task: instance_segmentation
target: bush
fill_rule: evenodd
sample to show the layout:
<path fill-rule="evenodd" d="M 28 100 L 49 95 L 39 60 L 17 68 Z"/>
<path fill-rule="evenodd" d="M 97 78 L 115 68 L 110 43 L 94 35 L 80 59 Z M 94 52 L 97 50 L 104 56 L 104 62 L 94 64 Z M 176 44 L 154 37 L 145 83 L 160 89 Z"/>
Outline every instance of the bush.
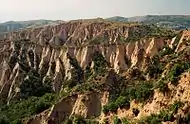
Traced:
<path fill-rule="evenodd" d="M 7 117 L 1 114 L 0 115 L 0 124 L 9 124 L 8 119 Z"/>
<path fill-rule="evenodd" d="M 146 117 L 146 119 L 139 123 L 142 124 L 146 124 L 144 123 L 151 124 L 161 124 L 161 119 L 157 116 L 159 115 L 153 114 L 149 115 L 151 116 Z"/>
<path fill-rule="evenodd" d="M 104 37 L 93 37 L 89 42 L 90 45 L 93 45 L 102 44 L 106 42 L 106 40 L 109 41 Z"/>
<path fill-rule="evenodd" d="M 83 117 L 79 116 L 74 116 L 73 123 L 74 124 L 87 124 L 87 123 Z"/>
<path fill-rule="evenodd" d="M 161 57 L 162 57 L 166 55 L 172 54 L 174 51 L 173 49 L 168 46 L 164 46 L 162 50 L 159 52 L 161 53 L 159 53 Z"/>
<path fill-rule="evenodd" d="M 121 108 L 126 107 L 130 105 L 130 100 L 133 100 L 134 99 L 140 102 L 143 102 L 148 99 L 152 96 L 153 96 L 153 84 L 149 82 L 143 82 L 141 83 L 136 86 L 132 87 L 128 87 L 127 90 L 121 92 L 119 97 L 116 98 L 116 100 L 109 103 L 103 107 L 103 111 L 105 114 L 109 112 L 109 111 L 112 112 L 118 111 L 116 110 L 120 107 Z"/>
<path fill-rule="evenodd" d="M 13 54 L 10 58 L 8 62 L 9 65 L 11 69 L 12 70 L 16 64 L 18 60 L 18 55 L 15 53 L 13 53 Z"/>
<path fill-rule="evenodd" d="M 138 85 L 134 87 L 132 87 L 128 90 L 128 94 L 130 99 L 134 99 L 140 102 L 143 102 L 150 98 L 152 95 L 153 97 L 153 84 L 149 82 L 143 82 Z"/>
<path fill-rule="evenodd" d="M 130 124 L 128 120 L 125 118 L 122 119 L 122 124 Z"/>
<path fill-rule="evenodd" d="M 118 107 L 114 102 L 110 102 L 112 103 L 108 104 L 108 109 L 112 112 L 116 112 Z"/>
<path fill-rule="evenodd" d="M 159 72 L 158 68 L 154 65 L 150 64 L 152 65 L 149 65 L 147 70 L 146 73 L 148 73 L 151 78 L 155 77 L 155 74 L 156 76 Z"/>
<path fill-rule="evenodd" d="M 104 105 L 102 110 L 104 114 L 107 114 L 109 111 L 108 105 Z"/>
<path fill-rule="evenodd" d="M 147 117 L 143 120 L 142 120 L 141 124 L 143 121 L 143 123 L 154 124 L 161 124 L 162 121 L 165 121 L 163 122 L 167 121 L 171 121 L 171 120 L 173 117 L 173 115 L 168 113 L 165 111 L 161 111 L 160 114 L 151 114 L 151 115 Z"/>
<path fill-rule="evenodd" d="M 80 85 L 83 81 L 84 77 L 84 73 L 82 69 L 78 63 L 76 59 L 76 58 L 71 57 L 68 53 L 67 56 L 69 58 L 70 62 L 70 64 L 74 67 L 71 71 L 72 77 L 70 81 L 69 79 L 69 85 L 67 85 L 71 88 L 75 86 L 79 83 Z"/>
<path fill-rule="evenodd" d="M 12 121 L 11 124 L 22 124 L 22 121 L 19 119 Z"/>
<path fill-rule="evenodd" d="M 85 78 L 86 80 L 93 74 L 90 68 L 90 66 L 87 66 L 85 70 Z"/>
<path fill-rule="evenodd" d="M 172 30 L 170 30 L 166 28 L 159 27 L 155 25 L 146 25 L 142 24 L 144 25 L 139 25 L 132 27 L 134 28 L 129 28 L 127 41 L 129 42 L 131 41 L 135 42 L 133 41 L 137 41 L 143 38 L 144 38 L 157 37 L 155 38 L 160 37 L 170 38 L 174 36 L 175 36 L 175 32 Z"/>
<path fill-rule="evenodd" d="M 121 120 L 116 116 L 114 118 L 114 124 L 122 124 Z"/>
<path fill-rule="evenodd" d="M 107 63 L 105 59 L 101 53 L 97 52 L 96 51 L 93 55 L 92 59 L 94 62 L 94 70 L 96 74 L 100 74 L 104 73 L 106 69 Z"/>
<path fill-rule="evenodd" d="M 159 112 L 161 113 L 157 116 L 161 119 L 161 120 L 165 122 L 166 121 L 171 121 L 173 117 L 173 113 L 172 113 L 168 111 L 163 110 Z"/>
<path fill-rule="evenodd" d="M 26 100 L 24 100 L 16 102 L 12 102 L 8 105 L 1 106 L 0 108 L 0 112 L 1 116 L 5 117 L 9 117 L 5 120 L 7 120 L 8 123 L 17 124 L 21 121 L 20 120 L 26 117 L 29 117 L 33 115 L 38 114 L 47 109 L 54 103 L 55 98 L 55 94 L 46 94 L 40 97 L 31 97 Z M 0 121 L 4 121 L 5 119 L 3 120 L 0 116 Z"/>
<path fill-rule="evenodd" d="M 190 62 L 184 62 L 175 64 L 174 65 L 168 75 L 169 82 L 170 80 L 172 84 L 176 85 L 179 79 L 179 77 L 184 71 L 189 69 L 190 67 Z"/>
<path fill-rule="evenodd" d="M 169 90 L 168 85 L 169 84 L 165 83 L 162 79 L 156 84 L 155 88 L 157 89 L 158 88 L 160 92 L 164 93 L 164 94 Z"/>
<path fill-rule="evenodd" d="M 147 73 L 149 73 L 150 77 L 157 77 L 158 75 L 158 74 L 162 73 L 163 69 L 161 62 L 160 64 L 160 59 L 159 55 L 154 55 L 150 60 L 150 64 L 148 66 Z"/>
<path fill-rule="evenodd" d="M 129 71 L 131 78 L 137 77 L 135 78 L 140 78 L 140 77 L 142 73 L 138 68 L 133 68 L 133 69 Z"/>
<path fill-rule="evenodd" d="M 28 72 L 25 77 L 23 81 L 20 86 L 20 94 L 21 98 L 27 98 L 31 96 L 35 96 L 39 97 L 45 94 L 46 93 L 50 93 L 52 92 L 51 81 L 52 80 L 48 79 L 45 82 L 45 84 L 43 84 L 42 78 L 37 72 L 32 70 L 33 71 Z"/>
<path fill-rule="evenodd" d="M 129 106 L 130 104 L 127 98 L 123 96 L 119 96 L 115 102 L 116 105 L 121 108 L 126 107 L 124 106 Z"/>
<path fill-rule="evenodd" d="M 170 110 L 171 111 L 173 111 L 171 112 L 176 114 L 179 108 L 183 107 L 184 105 L 185 104 L 179 101 L 176 101 L 171 105 Z"/>
<path fill-rule="evenodd" d="M 109 111 L 112 112 L 116 112 L 118 108 L 122 108 L 126 106 L 129 106 L 130 104 L 127 98 L 123 96 L 119 96 L 116 100 L 117 101 L 113 101 L 109 103 L 103 107 L 103 111 L 106 115 Z"/>
<path fill-rule="evenodd" d="M 177 102 L 173 102 L 175 103 L 171 105 L 169 109 L 163 110 L 161 110 L 159 114 L 152 114 L 144 119 L 142 122 L 150 124 L 161 124 L 161 122 L 172 121 L 175 119 L 174 116 L 174 114 L 176 114 L 178 109 L 182 107 L 183 105 L 183 103 L 179 102 L 175 101 Z M 182 119 L 181 117 L 177 119 L 180 120 L 182 122 L 183 122 L 183 118 Z"/>
<path fill-rule="evenodd" d="M 109 111 L 112 112 L 116 112 L 118 107 L 114 102 L 110 102 L 109 104 L 108 102 L 108 105 L 103 106 L 103 111 L 106 115 Z"/>

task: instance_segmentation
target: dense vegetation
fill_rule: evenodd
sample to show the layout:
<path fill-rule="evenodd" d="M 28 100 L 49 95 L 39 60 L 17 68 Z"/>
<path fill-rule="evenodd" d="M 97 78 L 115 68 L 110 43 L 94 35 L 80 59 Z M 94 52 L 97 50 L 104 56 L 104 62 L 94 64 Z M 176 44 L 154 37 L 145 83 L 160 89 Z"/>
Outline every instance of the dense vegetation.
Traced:
<path fill-rule="evenodd" d="M 16 101 L 12 102 L 8 105 L 4 105 L 0 107 L 0 123 L 3 124 L 10 124 L 8 123 L 15 124 L 20 124 L 22 119 L 26 117 L 30 117 L 31 116 L 39 113 L 49 108 L 54 103 L 56 96 L 56 95 L 52 93 L 48 93 L 40 97 L 34 97 L 34 96 L 29 98 L 25 100 Z"/>
<path fill-rule="evenodd" d="M 96 51 L 93 55 L 92 59 L 94 63 L 94 68 L 93 68 L 95 73 L 98 74 L 104 73 L 106 69 L 107 65 L 107 63 L 105 59 L 101 53 L 97 52 Z"/>
<path fill-rule="evenodd" d="M 73 67 L 72 71 L 71 69 L 72 77 L 68 82 L 67 80 L 67 84 L 70 89 L 71 88 L 77 85 L 77 83 L 80 84 L 83 82 L 84 77 L 84 73 L 82 69 L 79 65 L 76 59 L 72 57 L 68 54 L 67 55 L 68 59 L 69 57 L 70 63 Z"/>
<path fill-rule="evenodd" d="M 139 84 L 135 86 L 127 87 L 126 90 L 124 90 L 121 92 L 119 97 L 114 101 L 109 102 L 109 104 L 108 104 L 103 107 L 103 111 L 105 114 L 109 112 L 109 111 L 112 112 L 116 112 L 118 108 L 129 107 L 130 103 L 130 101 L 134 99 L 139 102 L 143 102 L 150 98 L 153 94 L 153 84 L 150 82 L 143 82 L 139 83 Z"/>
<path fill-rule="evenodd" d="M 180 75 L 186 70 L 190 68 L 190 62 L 180 62 L 182 63 L 178 63 L 174 64 L 172 68 L 171 69 L 171 70 L 168 75 L 168 80 L 171 81 L 172 84 L 176 84 L 178 82 L 179 78 Z"/>
<path fill-rule="evenodd" d="M 122 22 L 140 22 L 146 24 L 155 24 L 159 26 L 175 29 L 179 30 L 182 29 L 186 29 L 190 27 L 190 16 L 180 15 L 149 15 L 145 16 L 135 17 L 128 18 L 116 16 L 116 17 L 107 18 L 107 20 L 111 21 Z"/>
<path fill-rule="evenodd" d="M 159 27 L 155 25 L 147 25 L 141 24 L 143 25 L 134 26 L 133 28 L 129 28 L 129 34 L 127 40 L 129 42 L 133 41 L 137 41 L 143 38 L 152 38 L 152 37 L 156 38 L 160 37 L 167 38 L 172 38 L 176 35 L 175 32 L 175 31 L 165 28 Z"/>
<path fill-rule="evenodd" d="M 38 73 L 34 71 L 31 71 L 26 74 L 26 78 L 24 80 L 21 84 L 20 87 L 20 97 L 23 98 L 27 98 L 31 96 L 35 96 L 39 97 L 47 93 L 49 93 L 53 92 L 52 90 L 51 83 L 51 79 L 46 80 L 46 81 L 44 84 L 42 80 L 43 80 Z"/>

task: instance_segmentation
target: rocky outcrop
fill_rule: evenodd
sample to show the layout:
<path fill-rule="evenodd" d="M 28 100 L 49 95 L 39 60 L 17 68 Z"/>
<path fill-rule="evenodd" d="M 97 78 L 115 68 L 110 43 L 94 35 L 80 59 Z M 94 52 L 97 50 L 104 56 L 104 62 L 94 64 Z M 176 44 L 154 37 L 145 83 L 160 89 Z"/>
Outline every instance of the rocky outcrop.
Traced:
<path fill-rule="evenodd" d="M 11 91 L 16 90 L 20 83 L 15 87 L 13 82 L 17 83 L 21 80 L 23 80 L 21 76 L 24 70 L 24 65 L 31 69 L 33 69 L 44 75 L 44 79 L 50 76 L 53 80 L 53 87 L 54 91 L 59 92 L 61 86 L 64 80 L 71 79 L 72 75 L 70 71 L 73 67 L 70 63 L 70 58 L 69 60 L 68 55 L 76 59 L 80 67 L 83 69 L 92 62 L 92 58 L 94 53 L 98 51 L 100 53 L 104 56 L 106 61 L 110 64 L 110 68 L 112 68 L 118 73 L 122 70 L 126 70 L 131 67 L 137 66 L 138 67 L 142 67 L 145 58 L 150 57 L 158 53 L 158 51 L 168 42 L 162 38 L 150 38 L 142 40 L 136 42 L 122 43 L 120 37 L 128 38 L 128 30 L 134 27 L 127 24 L 122 25 L 114 24 L 110 22 L 96 21 L 88 20 L 90 21 L 85 21 L 73 21 L 53 26 L 47 26 L 38 28 L 23 30 L 11 33 L 6 35 L 7 39 L 6 41 L 1 41 L 1 52 L 0 56 L 1 58 L 2 68 L 0 68 L 1 85 L 1 89 L 6 86 L 7 91 L 7 96 L 11 96 L 9 90 L 12 89 Z M 101 38 L 102 36 L 105 40 L 97 39 L 103 42 L 99 44 L 93 44 L 97 41 L 91 39 Z"/>
<path fill-rule="evenodd" d="M 86 117 L 84 118 L 98 117 L 100 116 L 102 107 L 103 99 L 105 100 L 104 95 L 99 93 L 91 93 L 89 94 L 73 95 L 69 97 L 65 98 L 61 100 L 50 108 L 50 109 L 38 115 L 34 116 L 30 119 L 29 119 L 27 123 L 32 124 L 36 123 L 39 124 L 50 124 L 48 123 L 58 124 L 62 123 L 67 118 L 71 118 L 71 117 L 76 115 Z"/>
<path fill-rule="evenodd" d="M 180 40 L 178 42 L 175 52 L 181 51 L 190 44 L 189 42 L 190 40 L 190 31 L 183 31 L 181 34 Z"/>
<path fill-rule="evenodd" d="M 29 72 L 34 72 L 39 74 L 44 84 L 47 80 L 51 79 L 52 90 L 58 93 L 62 90 L 63 84 L 74 76 L 73 69 L 80 69 L 80 73 L 84 72 L 88 65 L 91 69 L 94 65 L 93 58 L 96 53 L 100 53 L 106 61 L 108 68 L 113 70 L 118 74 L 131 68 L 144 69 L 152 57 L 157 54 L 167 43 L 172 49 L 176 45 L 176 52 L 182 50 L 185 44 L 188 43 L 189 37 L 189 33 L 184 33 L 181 38 L 179 44 L 176 42 L 177 37 L 171 39 L 150 37 L 138 40 L 139 41 L 127 41 L 129 34 L 129 30 L 133 30 L 134 25 L 124 24 L 120 24 L 109 22 L 104 22 L 100 20 L 79 20 L 52 26 L 48 26 L 37 28 L 32 28 L 11 33 L 6 35 L 6 39 L 0 42 L 0 62 L 2 66 L 0 68 L 0 100 L 6 103 L 8 103 L 19 96 L 21 86 L 23 81 L 29 79 Z M 38 115 L 31 119 L 29 123 L 33 124 L 48 123 L 61 123 L 66 117 L 70 117 L 73 115 L 80 115 L 87 118 L 94 117 L 100 117 L 100 121 L 104 116 L 101 112 L 102 107 L 108 100 L 109 94 L 105 93 L 81 94 L 73 95 L 56 103 L 52 108 L 39 115 Z M 139 115 L 145 115 L 143 111 L 149 111 L 151 114 L 151 106 L 155 103 L 151 103 L 148 110 L 143 110 Z M 135 29 L 139 27 L 136 25 Z"/>

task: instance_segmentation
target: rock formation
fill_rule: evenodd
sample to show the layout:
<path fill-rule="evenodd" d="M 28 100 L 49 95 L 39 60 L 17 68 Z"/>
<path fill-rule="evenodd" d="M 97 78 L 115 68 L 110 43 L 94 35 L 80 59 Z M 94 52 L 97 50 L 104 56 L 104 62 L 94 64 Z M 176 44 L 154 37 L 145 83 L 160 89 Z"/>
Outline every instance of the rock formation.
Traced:
<path fill-rule="evenodd" d="M 161 51 L 165 46 L 169 46 L 170 48 L 175 49 L 176 54 L 179 52 L 184 50 L 189 44 L 188 40 L 190 35 L 189 32 L 183 32 L 178 42 L 177 38 L 157 37 L 151 36 L 132 41 L 127 40 L 131 38 L 130 30 L 140 30 L 141 27 L 137 24 L 124 24 L 102 21 L 104 20 L 79 20 L 60 24 L 60 25 L 47 26 L 36 28 L 25 29 L 7 34 L 4 40 L 0 41 L 0 62 L 2 66 L 0 68 L 0 99 L 4 104 L 8 104 L 21 96 L 23 83 L 24 82 L 31 79 L 31 75 L 38 78 L 44 85 L 49 79 L 52 86 L 53 92 L 60 93 L 65 91 L 64 86 L 78 74 L 81 79 L 74 82 L 78 83 L 84 80 L 82 76 L 89 66 L 91 70 L 95 66 L 94 57 L 96 53 L 100 53 L 106 61 L 108 71 L 109 70 L 113 70 L 114 75 L 121 74 L 127 77 L 126 73 L 131 69 L 138 68 L 141 72 L 145 71 L 145 66 L 152 62 L 150 60 Z M 76 91 L 71 92 L 68 97 L 62 98 L 58 101 L 50 108 L 38 115 L 35 115 L 25 122 L 27 123 L 34 124 L 47 123 L 52 124 L 50 123 L 60 124 L 66 117 L 70 118 L 74 115 L 79 115 L 85 118 L 96 117 L 101 122 L 103 118 L 107 118 L 105 114 L 102 113 L 102 106 L 109 102 L 109 87 L 107 87 L 103 90 L 98 90 L 91 93 L 75 93 Z M 155 94 L 152 102 L 145 105 L 141 110 L 139 114 L 139 118 L 143 115 L 147 116 L 154 112 L 157 107 L 158 98 L 160 103 L 166 99 L 165 103 L 168 104 L 172 101 L 167 101 L 166 97 L 156 96 L 160 94 Z M 112 76 L 106 76 L 96 80 L 103 80 L 108 83 L 114 82 L 117 78 Z M 129 115 L 130 110 L 121 112 L 123 110 L 118 110 L 118 115 L 122 117 Z M 190 56 L 188 52 L 186 56 Z M 174 99 L 178 99 L 174 95 Z"/>

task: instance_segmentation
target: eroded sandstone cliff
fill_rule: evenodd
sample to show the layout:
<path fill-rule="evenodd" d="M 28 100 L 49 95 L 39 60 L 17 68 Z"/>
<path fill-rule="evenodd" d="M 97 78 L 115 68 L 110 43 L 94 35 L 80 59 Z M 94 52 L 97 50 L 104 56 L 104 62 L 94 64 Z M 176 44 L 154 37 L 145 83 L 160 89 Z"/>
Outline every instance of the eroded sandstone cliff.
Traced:
<path fill-rule="evenodd" d="M 64 121 L 65 118 L 71 117 L 74 115 L 79 115 L 85 118 L 89 118 L 94 117 L 101 122 L 104 118 L 108 118 L 102 112 L 102 107 L 109 102 L 109 97 L 112 92 L 110 84 L 114 83 L 117 78 L 113 76 L 123 74 L 126 78 L 131 69 L 138 68 L 141 72 L 146 72 L 147 66 L 151 63 L 151 59 L 167 46 L 178 54 L 189 46 L 189 32 L 187 31 L 182 32 L 178 35 L 172 37 L 162 36 L 159 37 L 149 34 L 151 28 L 144 27 L 140 24 L 122 24 L 110 22 L 105 22 L 102 20 L 80 20 L 78 21 L 72 21 L 58 25 L 35 28 L 28 29 L 10 33 L 5 36 L 5 39 L 0 42 L 0 61 L 1 65 L 0 70 L 0 99 L 4 104 L 8 104 L 16 99 L 21 99 L 24 94 L 23 88 L 27 87 L 26 82 L 33 80 L 41 85 L 45 85 L 47 82 L 51 85 L 50 89 L 54 92 L 59 93 L 65 92 L 65 87 L 68 81 L 75 79 L 73 82 L 79 84 L 86 81 L 85 72 L 90 68 L 92 74 L 98 69 L 95 56 L 100 54 L 103 58 L 101 61 L 106 61 L 106 70 L 110 73 L 94 80 L 100 80 L 97 82 L 106 82 L 105 89 L 95 91 L 86 93 L 79 93 L 74 90 L 69 92 L 69 97 L 61 98 L 50 108 L 42 113 L 27 120 L 27 123 L 35 124 L 46 123 L 52 123 L 59 124 Z M 138 117 L 150 115 L 147 113 L 153 113 L 157 105 L 158 99 L 163 102 L 158 94 L 155 94 L 156 99 L 142 108 Z M 130 111 L 119 112 L 123 110 L 118 110 L 118 115 L 121 117 L 131 116 Z M 89 79 L 87 82 L 93 83 L 93 80 Z M 145 77 L 146 80 L 150 80 L 150 77 Z M 134 34 L 136 34 L 138 38 L 134 38 Z M 189 57 L 189 53 L 187 53 L 187 57 Z M 174 96 L 176 100 L 178 98 Z"/>

